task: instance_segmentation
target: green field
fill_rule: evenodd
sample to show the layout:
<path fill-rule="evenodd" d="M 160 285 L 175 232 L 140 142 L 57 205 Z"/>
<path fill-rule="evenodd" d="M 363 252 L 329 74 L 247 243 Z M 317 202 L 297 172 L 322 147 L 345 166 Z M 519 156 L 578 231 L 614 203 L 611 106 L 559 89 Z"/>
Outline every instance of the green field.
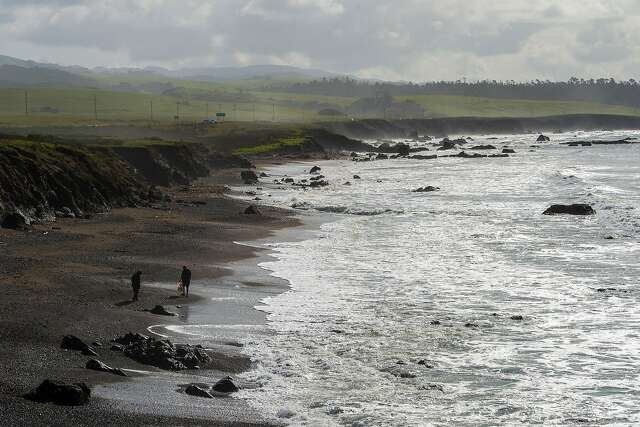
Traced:
<path fill-rule="evenodd" d="M 216 112 L 225 112 L 227 122 L 254 122 L 307 123 L 340 119 L 318 115 L 318 111 L 324 108 L 346 108 L 357 98 L 307 95 L 265 90 L 266 80 L 249 80 L 236 82 L 214 83 L 174 80 L 158 77 L 155 81 L 147 76 L 113 76 L 108 84 L 172 83 L 176 88 L 168 95 L 83 88 L 47 88 L 41 87 L 0 89 L 0 126 L 36 126 L 122 124 L 184 124 L 201 122 L 204 118 L 215 118 Z M 586 102 L 516 100 L 440 95 L 396 97 L 397 101 L 411 100 L 421 105 L 426 110 L 425 117 L 457 117 L 466 116 L 489 117 L 526 117 L 586 113 L 595 113 L 640 116 L 640 109 Z M 355 118 L 377 118 L 371 116 Z"/>

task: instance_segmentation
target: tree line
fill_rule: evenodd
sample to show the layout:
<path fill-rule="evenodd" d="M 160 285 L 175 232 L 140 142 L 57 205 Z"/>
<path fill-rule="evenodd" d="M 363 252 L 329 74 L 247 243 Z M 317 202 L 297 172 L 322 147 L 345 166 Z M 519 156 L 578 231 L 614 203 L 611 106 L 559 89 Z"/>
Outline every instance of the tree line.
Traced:
<path fill-rule="evenodd" d="M 316 80 L 291 84 L 281 84 L 277 87 L 271 86 L 270 90 L 276 89 L 294 93 L 335 96 L 366 97 L 374 97 L 383 94 L 394 96 L 429 95 L 454 95 L 512 99 L 588 101 L 635 107 L 640 107 L 640 82 L 633 79 L 618 81 L 612 78 L 584 79 L 573 77 L 566 81 L 534 80 L 526 82 L 487 80 L 473 82 L 459 81 L 440 81 L 417 84 L 411 82 L 407 83 L 373 82 L 346 77 L 342 78 L 324 78 Z"/>

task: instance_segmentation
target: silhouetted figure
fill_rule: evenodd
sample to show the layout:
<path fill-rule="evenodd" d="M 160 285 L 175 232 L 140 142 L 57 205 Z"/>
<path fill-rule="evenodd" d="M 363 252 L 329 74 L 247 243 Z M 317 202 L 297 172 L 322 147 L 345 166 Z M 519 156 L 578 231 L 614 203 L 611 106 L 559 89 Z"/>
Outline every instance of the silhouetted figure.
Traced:
<path fill-rule="evenodd" d="M 189 287 L 191 279 L 191 271 L 185 266 L 183 266 L 182 269 L 181 277 L 181 281 L 183 285 L 183 294 L 184 296 L 188 296 L 189 291 Z"/>
<path fill-rule="evenodd" d="M 138 299 L 138 294 L 140 289 L 141 283 L 141 276 L 142 272 L 140 271 L 136 271 L 131 278 L 131 284 L 133 291 L 133 301 L 137 301 Z"/>

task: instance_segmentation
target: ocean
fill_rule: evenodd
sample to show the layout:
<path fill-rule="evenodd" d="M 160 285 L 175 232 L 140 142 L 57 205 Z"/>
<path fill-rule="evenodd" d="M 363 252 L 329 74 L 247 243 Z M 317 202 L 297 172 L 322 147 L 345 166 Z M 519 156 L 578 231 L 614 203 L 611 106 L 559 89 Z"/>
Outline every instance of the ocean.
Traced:
<path fill-rule="evenodd" d="M 436 160 L 395 159 L 366 162 L 339 160 L 271 166 L 265 183 L 288 176 L 297 180 L 309 178 L 308 169 L 317 163 L 330 185 L 325 188 L 304 190 L 286 185 L 266 184 L 258 196 L 272 204 L 296 208 L 302 218 L 322 216 L 323 225 L 304 240 L 268 242 L 274 257 L 259 266 L 290 283 L 290 291 L 264 299 L 258 308 L 268 313 L 268 327 L 273 333 L 247 343 L 243 350 L 257 361 L 257 367 L 242 377 L 261 386 L 241 392 L 241 396 L 266 414 L 278 414 L 293 425 L 410 426 L 437 425 L 560 425 L 583 424 L 629 425 L 640 423 L 640 260 L 640 145 L 567 146 L 562 142 L 638 138 L 638 132 L 575 132 L 551 135 L 552 143 L 535 143 L 536 135 L 473 135 L 467 146 L 491 144 L 516 150 L 507 158 L 440 158 Z M 597 212 L 592 216 L 542 216 L 543 210 L 555 203 L 589 203 Z M 427 186 L 440 187 L 436 192 L 416 193 L 411 190 Z"/>

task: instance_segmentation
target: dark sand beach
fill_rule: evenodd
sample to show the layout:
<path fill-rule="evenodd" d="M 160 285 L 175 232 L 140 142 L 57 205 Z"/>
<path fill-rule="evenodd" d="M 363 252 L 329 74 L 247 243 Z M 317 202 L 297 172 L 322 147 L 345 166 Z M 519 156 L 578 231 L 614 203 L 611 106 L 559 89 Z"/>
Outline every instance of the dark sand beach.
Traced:
<path fill-rule="evenodd" d="M 46 378 L 71 382 L 85 382 L 92 387 L 117 382 L 136 382 L 139 376 L 151 377 L 163 374 L 159 369 L 138 363 L 110 349 L 110 340 L 128 332 L 149 334 L 148 326 L 158 324 L 182 325 L 205 318 L 210 323 L 241 323 L 264 324 L 264 315 L 252 308 L 263 296 L 286 289 L 253 266 L 260 250 L 233 242 L 265 238 L 275 230 L 299 224 L 287 211 L 261 206 L 261 216 L 241 214 L 249 204 L 224 196 L 223 183 L 237 183 L 238 171 L 230 170 L 171 191 L 172 201 L 149 208 L 120 209 L 86 220 L 63 220 L 36 226 L 28 231 L 0 230 L 0 252 L 3 296 L 0 300 L 0 359 L 4 368 L 0 381 L 0 398 L 3 425 L 263 425 L 269 423 L 239 398 L 206 399 L 206 409 L 200 404 L 197 411 L 189 406 L 194 397 L 177 393 L 178 386 L 189 382 L 191 371 L 160 380 L 143 382 L 142 388 L 149 395 L 118 394 L 118 387 L 106 387 L 115 391 L 95 394 L 88 406 L 66 407 L 32 402 L 21 397 Z M 211 376 L 211 382 L 249 368 L 251 364 L 236 342 L 221 342 L 210 349 L 215 358 L 210 370 L 197 372 L 199 378 Z M 98 342 L 99 359 L 112 366 L 129 370 L 129 379 L 83 368 L 89 357 L 60 347 L 62 336 L 74 334 L 88 343 Z M 182 265 L 188 265 L 193 270 L 194 278 L 189 299 L 176 296 L 175 285 Z M 243 297 L 234 302 L 209 298 L 218 289 L 225 289 L 230 275 Z M 132 303 L 129 277 L 138 269 L 143 271 L 140 300 Z M 144 311 L 159 304 L 179 313 L 179 317 L 158 316 Z M 247 260 L 243 268 L 234 271 L 224 266 L 230 263 L 241 265 L 242 260 Z M 163 395 L 176 398 L 171 404 L 161 401 Z M 114 399 L 99 397 L 112 392 Z"/>

